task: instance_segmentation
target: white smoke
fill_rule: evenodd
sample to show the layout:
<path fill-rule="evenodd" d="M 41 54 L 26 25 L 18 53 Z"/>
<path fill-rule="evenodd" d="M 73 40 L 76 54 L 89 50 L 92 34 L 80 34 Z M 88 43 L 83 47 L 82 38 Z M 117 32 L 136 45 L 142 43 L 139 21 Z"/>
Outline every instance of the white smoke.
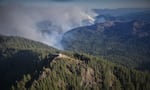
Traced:
<path fill-rule="evenodd" d="M 20 36 L 45 43 L 52 46 L 56 48 L 62 49 L 60 42 L 62 35 L 69 30 L 73 28 L 85 25 L 83 21 L 86 20 L 88 20 L 90 24 L 94 22 L 93 16 L 97 15 L 88 9 L 76 7 L 68 7 L 50 6 L 38 6 L 14 5 L 9 6 L 7 5 L 3 5 L 5 6 L 0 6 L 0 32 L 1 34 L 10 35 Z M 48 23 L 51 23 L 50 26 L 47 26 L 47 32 L 41 30 L 43 29 L 38 28 L 38 23 L 41 23 L 46 21 L 48 21 Z"/>

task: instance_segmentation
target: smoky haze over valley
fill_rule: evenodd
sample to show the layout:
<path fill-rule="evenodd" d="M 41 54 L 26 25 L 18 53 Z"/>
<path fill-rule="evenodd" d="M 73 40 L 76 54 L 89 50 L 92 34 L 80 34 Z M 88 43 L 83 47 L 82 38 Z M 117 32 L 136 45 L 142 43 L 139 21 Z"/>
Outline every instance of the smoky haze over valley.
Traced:
<path fill-rule="evenodd" d="M 43 6 L 29 6 L 23 5 L 25 6 L 17 5 L 13 5 L 11 6 L 0 6 L 0 13 L 1 11 L 0 18 L 0 29 L 1 27 L 0 33 L 6 35 L 12 35 L 19 36 L 42 42 L 52 46 L 56 48 L 62 49 L 60 42 L 62 34 L 71 29 L 77 27 L 94 23 L 94 21 L 93 17 L 97 16 L 96 15 L 92 10 L 83 8 L 75 7 L 69 7 Z M 87 21 L 87 23 L 83 22 L 86 21 Z"/>

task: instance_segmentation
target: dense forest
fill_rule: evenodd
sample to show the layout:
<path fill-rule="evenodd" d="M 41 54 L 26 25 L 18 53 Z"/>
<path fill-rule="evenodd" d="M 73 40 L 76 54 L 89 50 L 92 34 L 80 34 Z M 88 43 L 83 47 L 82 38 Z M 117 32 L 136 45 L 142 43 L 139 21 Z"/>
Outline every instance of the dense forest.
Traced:
<path fill-rule="evenodd" d="M 150 73 L 145 71 L 139 71 L 129 68 L 123 66 L 119 64 L 113 63 L 100 56 L 94 56 L 87 54 L 75 52 L 61 51 L 43 44 L 41 43 L 26 39 L 18 37 L 2 36 L 1 34 L 0 39 L 0 85 L 1 83 L 0 89 L 3 90 L 102 90 L 150 90 Z"/>
<path fill-rule="evenodd" d="M 65 33 L 63 37 L 62 42 L 63 45 L 65 50 L 73 51 L 78 52 L 82 52 L 87 53 L 91 55 L 100 56 L 112 62 L 118 63 L 130 68 L 132 68 L 140 70 L 150 70 L 150 65 L 149 67 L 150 61 L 150 30 L 150 23 L 145 21 L 139 20 L 133 20 L 129 21 L 107 21 L 103 23 L 99 23 L 89 26 L 79 27 Z"/>

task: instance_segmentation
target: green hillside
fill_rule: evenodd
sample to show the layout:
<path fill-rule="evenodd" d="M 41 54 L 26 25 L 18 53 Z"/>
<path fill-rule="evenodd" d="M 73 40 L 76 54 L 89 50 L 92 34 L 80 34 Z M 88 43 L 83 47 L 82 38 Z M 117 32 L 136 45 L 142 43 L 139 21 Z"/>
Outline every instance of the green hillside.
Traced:
<path fill-rule="evenodd" d="M 109 22 L 94 24 L 96 25 L 87 26 L 76 28 L 70 31 L 65 33 L 63 37 L 62 42 L 63 45 L 65 50 L 80 52 L 82 52 L 97 56 L 101 56 L 110 61 L 113 62 L 121 64 L 130 68 L 134 68 L 140 70 L 150 70 L 150 65 L 149 67 L 150 61 L 150 24 L 149 22 L 134 20 L 133 21 L 123 22 Z"/>
<path fill-rule="evenodd" d="M 129 69 L 120 65 L 113 63 L 110 62 L 101 57 L 97 57 L 81 53 L 77 53 L 71 52 L 60 51 L 38 42 L 33 41 L 18 37 L 14 37 L 0 36 L 0 46 L 1 44 L 0 53 L 0 85 L 1 83 L 0 89 L 3 90 L 10 90 L 8 89 L 17 90 L 102 90 L 149 90 L 150 88 L 150 73 L 148 72 L 143 72 L 131 69 Z"/>
<path fill-rule="evenodd" d="M 57 50 L 49 46 L 39 42 L 36 42 L 32 40 L 27 39 L 20 37 L 11 36 L 7 37 L 9 36 L 0 35 L 0 48 L 8 48 L 23 49 L 43 49 L 41 50 L 46 49 L 44 50 L 48 49 L 46 50 L 53 50 L 51 51 L 55 50 Z"/>

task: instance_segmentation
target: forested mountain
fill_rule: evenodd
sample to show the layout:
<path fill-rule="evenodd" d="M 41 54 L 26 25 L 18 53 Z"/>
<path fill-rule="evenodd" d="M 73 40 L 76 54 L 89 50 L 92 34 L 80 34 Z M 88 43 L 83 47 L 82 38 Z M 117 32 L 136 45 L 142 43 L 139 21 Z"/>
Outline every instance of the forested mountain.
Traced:
<path fill-rule="evenodd" d="M 17 90 L 71 90 L 87 90 L 91 89 L 98 90 L 102 89 L 105 90 L 149 90 L 150 88 L 150 73 L 148 72 L 144 72 L 131 69 L 129 69 L 120 65 L 113 63 L 110 62 L 101 57 L 92 56 L 87 54 L 79 53 L 68 52 L 57 50 L 41 43 L 26 39 L 18 37 L 2 36 L 1 34 L 0 39 L 0 89 L 3 90 L 10 90 L 8 89 Z"/>
<path fill-rule="evenodd" d="M 1 85 L 0 89 L 3 90 L 10 88 L 10 87 L 16 80 L 20 80 L 24 74 L 33 73 L 33 71 L 37 70 L 42 67 L 38 65 L 40 64 L 39 63 L 43 62 L 42 61 L 47 55 L 48 54 L 56 52 L 57 50 L 53 48 L 48 46 L 41 43 L 26 39 L 20 37 L 8 36 L 10 37 L 6 36 L 0 35 L 0 81 Z"/>
<path fill-rule="evenodd" d="M 94 55 L 104 57 L 104 58 L 113 62 L 121 64 L 130 68 L 134 68 L 142 70 L 150 70 L 150 65 L 149 67 L 150 61 L 150 23 L 146 21 L 138 20 L 134 20 L 130 21 L 107 21 L 102 23 L 98 23 L 94 25 L 82 27 L 77 28 L 65 33 L 63 37 L 62 42 L 63 45 L 65 50 L 69 50 L 79 52 L 83 52 Z"/>

